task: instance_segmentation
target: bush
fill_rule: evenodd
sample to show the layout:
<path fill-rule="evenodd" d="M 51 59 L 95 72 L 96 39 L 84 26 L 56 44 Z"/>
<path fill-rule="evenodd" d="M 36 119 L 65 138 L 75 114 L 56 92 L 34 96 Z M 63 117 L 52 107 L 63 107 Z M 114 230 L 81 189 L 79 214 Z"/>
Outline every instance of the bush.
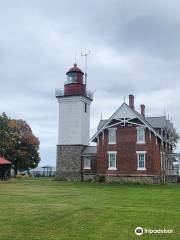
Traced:
<path fill-rule="evenodd" d="M 97 177 L 96 181 L 100 183 L 105 183 L 106 181 L 106 176 L 104 175 L 101 175 L 97 176 Z"/>

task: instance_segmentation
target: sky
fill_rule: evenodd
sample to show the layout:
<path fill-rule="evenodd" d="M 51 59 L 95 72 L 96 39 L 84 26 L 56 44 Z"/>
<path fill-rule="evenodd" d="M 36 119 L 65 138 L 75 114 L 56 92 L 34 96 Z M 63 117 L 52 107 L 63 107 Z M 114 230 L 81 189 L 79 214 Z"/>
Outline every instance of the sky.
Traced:
<path fill-rule="evenodd" d="M 134 94 L 136 110 L 139 110 L 139 104 L 146 104 L 146 116 L 161 116 L 165 113 L 173 122 L 176 129 L 180 134 L 180 9 L 180 0 L 157 0 L 146 1 L 142 0 L 113 0 L 109 1 L 101 0 L 64 0 L 31 0 L 27 1 L 13 0 L 0 1 L 0 113 L 5 112 L 10 118 L 23 119 L 31 126 L 34 133 L 40 140 L 41 166 L 47 164 L 55 166 L 56 162 L 56 149 L 58 130 L 58 104 L 55 95 L 55 88 L 63 88 L 67 70 L 73 65 L 76 56 L 78 66 L 84 71 L 85 61 L 80 52 L 92 52 L 88 58 L 88 88 L 94 92 L 94 100 L 91 106 L 91 135 L 95 132 L 102 113 L 104 119 L 108 118 L 122 103 L 124 98 L 128 104 L 128 94 Z M 180 151 L 179 145 L 176 151 Z"/>

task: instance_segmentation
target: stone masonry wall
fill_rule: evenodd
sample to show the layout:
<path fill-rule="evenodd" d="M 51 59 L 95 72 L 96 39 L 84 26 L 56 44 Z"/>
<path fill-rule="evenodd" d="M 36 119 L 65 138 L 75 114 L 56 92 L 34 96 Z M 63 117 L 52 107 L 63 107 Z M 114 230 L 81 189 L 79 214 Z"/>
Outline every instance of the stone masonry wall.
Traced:
<path fill-rule="evenodd" d="M 56 180 L 81 180 L 81 155 L 83 150 L 85 146 L 79 145 L 57 145 L 57 162 L 56 167 Z"/>

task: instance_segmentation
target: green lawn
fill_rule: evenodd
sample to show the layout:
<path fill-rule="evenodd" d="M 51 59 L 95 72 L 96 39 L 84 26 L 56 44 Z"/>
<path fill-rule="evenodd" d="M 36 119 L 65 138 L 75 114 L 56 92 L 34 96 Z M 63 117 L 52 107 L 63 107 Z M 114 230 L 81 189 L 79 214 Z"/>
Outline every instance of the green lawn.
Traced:
<path fill-rule="evenodd" d="M 180 239 L 180 184 L 162 185 L 111 185 L 90 183 L 72 182 L 60 182 L 49 179 L 20 179 L 5 183 L 0 183 L 0 240 L 62 240 L 77 239 L 94 240 L 99 239 L 106 240 L 123 239 L 121 240 L 144 239 Z M 174 229 L 174 234 L 150 234 L 145 234 L 141 236 L 135 236 L 134 229 L 138 226 L 151 229 Z"/>

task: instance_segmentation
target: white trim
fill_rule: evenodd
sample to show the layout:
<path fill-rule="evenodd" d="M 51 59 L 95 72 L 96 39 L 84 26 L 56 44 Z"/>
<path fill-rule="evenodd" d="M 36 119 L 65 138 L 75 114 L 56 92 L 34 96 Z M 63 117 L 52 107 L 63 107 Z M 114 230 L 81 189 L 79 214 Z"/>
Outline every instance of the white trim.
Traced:
<path fill-rule="evenodd" d="M 133 110 L 125 103 L 123 103 L 116 111 L 108 120 L 95 134 L 91 137 L 91 141 L 94 141 L 102 130 L 106 128 L 107 128 L 108 124 L 110 123 L 112 119 L 117 119 L 122 117 L 131 118 L 138 118 L 145 126 L 146 127 L 150 130 L 157 136 L 162 140 L 162 136 L 154 129 L 153 128 L 139 113 L 134 110 Z"/>
<path fill-rule="evenodd" d="M 145 171 L 146 169 L 146 155 L 147 151 L 136 151 L 137 157 L 137 170 Z M 144 167 L 139 167 L 139 156 L 140 154 L 144 154 Z"/>
<path fill-rule="evenodd" d="M 110 151 L 106 152 L 108 153 L 108 170 L 117 170 L 117 160 L 116 155 L 117 157 L 117 151 Z M 110 167 L 110 154 L 114 154 L 115 156 L 115 167 Z"/>
<path fill-rule="evenodd" d="M 146 154 L 148 152 L 146 151 L 136 151 L 137 154 Z"/>
<path fill-rule="evenodd" d="M 108 154 L 117 154 L 117 151 L 107 151 Z"/>
<path fill-rule="evenodd" d="M 116 144 L 116 132 L 117 128 L 108 128 L 108 144 Z M 115 141 L 110 141 L 110 132 L 115 132 Z"/>
<path fill-rule="evenodd" d="M 136 134 L 137 138 L 137 142 L 135 143 L 140 144 L 145 144 L 146 143 L 145 138 L 145 127 L 136 127 L 137 132 L 136 130 L 136 132 L 137 136 Z M 143 141 L 138 141 L 138 130 L 143 130 Z"/>
<path fill-rule="evenodd" d="M 103 129 L 113 128 L 115 126 L 120 124 L 122 122 L 118 120 L 119 122 L 108 126 Z"/>
<path fill-rule="evenodd" d="M 127 124 L 136 125 L 141 127 L 145 127 L 145 125 L 133 122 L 130 121 L 136 118 L 131 118 L 127 119 L 123 118 L 125 119 L 120 118 L 116 118 L 114 119 L 120 122 L 113 124 L 103 128 L 106 129 L 110 128 L 114 126 L 121 125 L 121 126 L 125 126 L 126 122 Z"/>

